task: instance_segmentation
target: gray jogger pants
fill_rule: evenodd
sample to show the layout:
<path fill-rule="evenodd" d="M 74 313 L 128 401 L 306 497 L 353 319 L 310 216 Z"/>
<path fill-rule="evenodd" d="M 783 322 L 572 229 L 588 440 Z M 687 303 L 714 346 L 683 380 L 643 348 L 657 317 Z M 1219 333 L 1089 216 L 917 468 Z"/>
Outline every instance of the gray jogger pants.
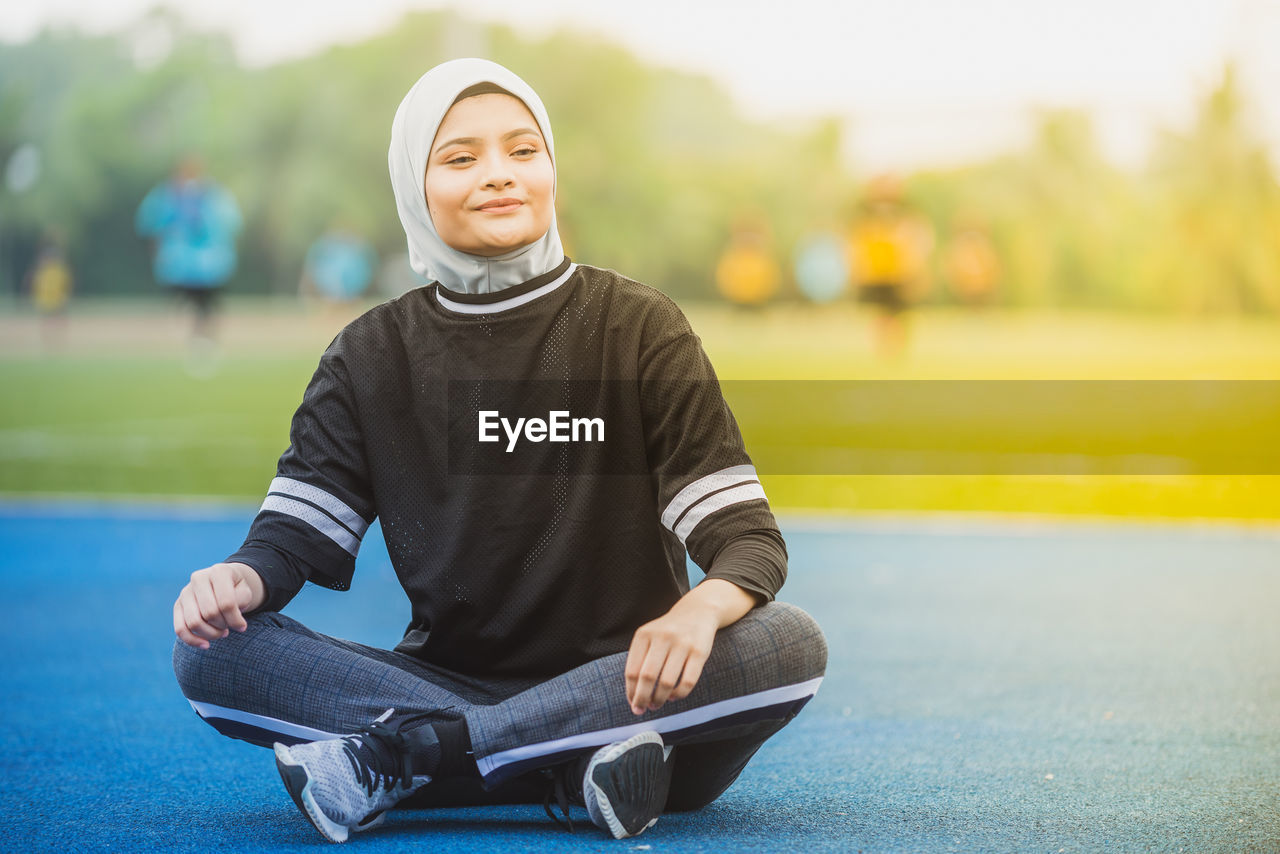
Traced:
<path fill-rule="evenodd" d="M 470 781 L 433 781 L 411 800 L 411 805 L 515 802 L 541 799 L 528 775 L 644 730 L 655 730 L 678 748 L 668 810 L 694 809 L 712 801 L 730 785 L 764 741 L 784 726 L 816 692 L 826 666 L 826 643 L 816 623 L 801 609 L 776 601 L 760 607 L 718 633 L 701 678 L 690 696 L 638 717 L 632 714 L 625 698 L 625 652 L 601 658 L 550 679 L 478 678 L 442 670 L 408 655 L 322 635 L 279 613 L 265 612 L 248 616 L 249 630 L 213 642 L 207 651 L 175 643 L 172 661 L 181 689 L 201 718 L 226 735 L 266 746 L 335 737 L 355 731 L 390 708 L 428 721 L 465 718 L 484 789 Z"/>

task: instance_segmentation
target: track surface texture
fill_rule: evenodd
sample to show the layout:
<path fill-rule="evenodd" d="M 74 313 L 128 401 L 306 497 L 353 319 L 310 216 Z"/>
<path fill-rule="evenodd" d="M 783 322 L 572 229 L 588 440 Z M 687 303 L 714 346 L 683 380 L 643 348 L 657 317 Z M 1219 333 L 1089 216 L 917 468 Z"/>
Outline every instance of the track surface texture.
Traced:
<path fill-rule="evenodd" d="M 1280 534 L 1255 528 L 909 519 L 842 522 L 783 517 L 792 568 L 781 598 L 810 610 L 828 634 L 831 662 L 820 694 L 792 724 L 765 746 L 723 798 L 700 812 L 665 817 L 642 837 L 614 842 L 593 829 L 579 809 L 576 834 L 561 831 L 535 806 L 396 811 L 384 826 L 347 843 L 364 851 L 1103 851 L 1279 851 L 1280 831 Z M 1 790 L 0 847 L 7 850 L 315 851 L 327 845 L 300 815 L 280 784 L 270 752 L 223 738 L 197 718 L 179 692 L 170 669 L 172 602 L 191 570 L 219 560 L 239 545 L 253 508 L 0 503 L 0 568 L 9 607 L 0 627 Z M 340 594 L 310 586 L 287 611 L 322 632 L 393 646 L 408 616 L 377 528 L 365 541 L 352 591 Z"/>

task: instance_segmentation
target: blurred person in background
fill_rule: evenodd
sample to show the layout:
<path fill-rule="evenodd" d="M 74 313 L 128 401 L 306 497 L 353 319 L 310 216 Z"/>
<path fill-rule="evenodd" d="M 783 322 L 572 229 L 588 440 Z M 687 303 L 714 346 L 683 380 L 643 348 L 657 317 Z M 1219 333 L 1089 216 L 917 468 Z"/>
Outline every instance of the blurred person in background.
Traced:
<path fill-rule="evenodd" d="M 354 303 L 367 292 L 372 281 L 377 263 L 377 257 L 371 245 L 352 229 L 341 223 L 334 223 L 324 234 L 313 242 L 307 252 L 299 285 L 300 297 L 309 300 L 318 300 L 327 306 L 338 308 Z"/>
<path fill-rule="evenodd" d="M 764 305 L 778 290 L 780 279 L 780 269 L 774 258 L 771 244 L 770 229 L 766 220 L 757 214 L 748 214 L 740 217 L 733 227 L 729 244 L 716 266 L 715 279 L 720 293 L 734 305 L 745 307 L 758 307 Z"/>
<path fill-rule="evenodd" d="M 818 304 L 829 303 L 844 295 L 848 287 L 849 273 L 845 247 L 839 236 L 833 232 L 824 230 L 811 233 L 802 240 L 797 248 L 794 273 L 799 290 L 810 301 Z"/>
<path fill-rule="evenodd" d="M 63 235 L 54 228 L 46 232 L 40 248 L 28 274 L 26 286 L 34 307 L 41 318 L 41 334 L 44 345 L 49 349 L 60 348 L 65 341 L 68 309 L 74 285 L 74 276 L 65 252 Z"/>
<path fill-rule="evenodd" d="M 154 240 L 154 274 L 158 282 L 191 303 L 194 313 L 189 366 L 198 374 L 211 371 L 216 352 L 214 342 L 214 313 L 221 288 L 234 272 L 237 264 L 236 238 L 242 226 L 241 212 L 233 196 L 205 174 L 203 162 L 198 156 L 188 155 L 179 162 L 170 179 L 154 187 L 141 202 L 135 220 L 136 230 L 141 235 Z"/>
<path fill-rule="evenodd" d="M 1002 274 L 1002 264 L 989 235 L 978 219 L 970 214 L 957 217 L 955 229 L 942 254 L 943 275 L 952 294 L 961 305 L 976 309 L 992 304 L 996 298 Z"/>
<path fill-rule="evenodd" d="M 826 661 L 826 642 L 811 616 L 774 598 L 786 577 L 786 546 L 701 342 L 677 304 L 656 290 L 605 268 L 573 263 L 563 252 L 554 215 L 557 167 L 549 119 L 538 95 L 511 71 L 483 59 L 444 62 L 421 77 L 404 98 L 393 121 L 388 166 L 413 269 L 433 282 L 373 309 L 348 325 L 325 352 L 293 419 L 289 445 L 242 547 L 225 562 L 194 572 L 174 603 L 174 673 L 196 712 L 219 732 L 273 748 L 278 771 L 295 805 L 326 839 L 343 842 L 413 794 L 415 805 L 543 801 L 584 806 L 593 824 L 617 839 L 643 833 L 667 810 L 697 810 L 721 796 L 765 741 L 793 719 L 819 688 Z M 411 605 L 412 620 L 394 651 L 324 636 L 280 612 L 308 581 L 342 591 L 350 586 L 362 537 L 379 518 L 394 568 Z M 482 445 L 488 398 L 513 385 L 525 391 L 587 389 L 586 411 L 602 424 L 598 439 L 573 443 L 529 428 L 523 446 Z M 485 449 L 525 462 L 522 472 L 474 473 L 465 460 Z M 690 588 L 689 558 L 707 574 Z"/>
<path fill-rule="evenodd" d="M 849 232 L 849 260 L 859 302 L 869 305 L 876 311 L 873 348 L 881 357 L 898 358 L 906 352 L 909 334 L 907 312 L 923 295 L 927 282 L 927 265 L 933 242 L 932 226 L 907 203 L 901 178 L 885 173 L 869 181 Z"/>

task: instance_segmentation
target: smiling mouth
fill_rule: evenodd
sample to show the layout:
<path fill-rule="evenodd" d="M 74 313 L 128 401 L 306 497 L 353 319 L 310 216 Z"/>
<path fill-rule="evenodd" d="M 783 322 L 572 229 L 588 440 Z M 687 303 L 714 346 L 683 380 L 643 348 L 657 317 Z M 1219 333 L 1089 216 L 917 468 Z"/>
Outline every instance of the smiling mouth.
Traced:
<path fill-rule="evenodd" d="M 482 205 L 477 208 L 479 211 L 493 213 L 504 213 L 513 211 L 521 207 L 523 203 L 516 199 L 505 198 L 491 201 Z"/>

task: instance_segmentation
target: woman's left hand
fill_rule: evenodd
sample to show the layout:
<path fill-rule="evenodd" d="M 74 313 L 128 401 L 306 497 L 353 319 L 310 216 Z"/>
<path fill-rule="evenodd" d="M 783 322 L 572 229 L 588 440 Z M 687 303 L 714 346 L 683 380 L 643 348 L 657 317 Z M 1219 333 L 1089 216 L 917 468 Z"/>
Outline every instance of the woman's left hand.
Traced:
<path fill-rule="evenodd" d="M 660 708 L 667 700 L 678 700 L 688 696 L 696 684 L 711 650 L 718 623 L 716 611 L 696 603 L 685 606 L 683 598 L 665 615 L 641 626 L 633 637 L 625 669 L 627 696 L 632 712 L 637 715 Z"/>
<path fill-rule="evenodd" d="M 758 603 L 754 596 L 731 582 L 716 578 L 705 580 L 680 599 L 666 614 L 641 626 L 633 637 L 625 667 L 626 693 L 632 712 L 637 715 L 656 710 L 668 701 L 686 698 L 696 685 L 711 651 L 716 632 L 740 619 Z"/>

